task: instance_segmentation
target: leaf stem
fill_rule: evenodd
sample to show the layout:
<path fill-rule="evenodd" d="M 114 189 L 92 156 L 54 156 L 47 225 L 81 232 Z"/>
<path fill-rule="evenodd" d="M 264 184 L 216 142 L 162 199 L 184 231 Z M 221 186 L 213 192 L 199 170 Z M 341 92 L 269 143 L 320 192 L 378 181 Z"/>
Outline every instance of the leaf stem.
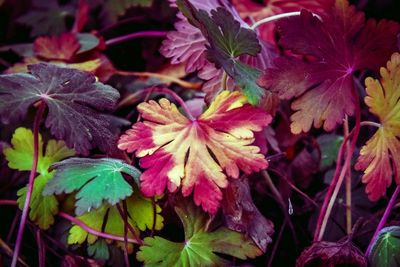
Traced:
<path fill-rule="evenodd" d="M 156 37 L 154 38 L 162 37 L 160 38 L 166 37 L 166 36 L 168 32 L 166 31 L 141 31 L 143 32 L 138 32 L 132 33 L 125 35 L 113 38 L 106 41 L 105 43 L 107 47 L 115 45 L 126 41 L 131 40 L 138 38 L 147 37 Z"/>
<path fill-rule="evenodd" d="M 365 256 L 368 257 L 371 252 L 373 246 L 375 242 L 375 240 L 378 234 L 384 226 L 385 225 L 387 221 L 391 211 L 400 192 L 400 185 L 397 185 L 397 186 L 394 192 L 391 197 L 389 202 L 381 219 L 372 237 L 365 253 Z"/>
<path fill-rule="evenodd" d="M 202 84 L 200 83 L 193 83 L 174 77 L 163 74 L 150 72 L 144 72 L 126 71 L 116 70 L 114 74 L 118 74 L 122 76 L 127 76 L 148 77 L 153 77 L 164 81 L 169 83 L 173 83 L 177 84 L 182 87 L 188 89 L 198 90 L 200 89 Z"/>
<path fill-rule="evenodd" d="M 379 128 L 383 126 L 379 123 L 371 121 L 362 121 L 360 124 L 360 126 L 371 126 Z"/>
<path fill-rule="evenodd" d="M 355 149 L 361 126 L 360 119 L 361 121 L 361 114 L 358 95 L 353 89 L 353 97 L 357 100 L 356 105 L 355 118 L 356 116 L 356 122 L 355 126 L 348 136 L 344 138 L 339 151 L 337 159 L 335 173 L 332 180 L 324 199 L 319 215 L 314 236 L 314 241 L 321 241 L 325 231 L 329 217 L 336 199 L 338 193 L 344 179 L 344 177 L 349 167 L 350 167 L 352 155 Z M 344 154 L 347 142 L 352 135 L 351 144 L 342 167 L 340 169 L 342 158 Z"/>
<path fill-rule="evenodd" d="M 267 17 L 256 22 L 250 27 L 253 31 L 254 30 L 261 25 L 266 23 L 284 18 L 301 15 L 301 11 L 294 11 L 296 12 L 291 12 L 275 15 L 268 17 Z M 314 13 L 312 14 L 317 17 L 321 22 L 322 20 L 322 18 L 318 15 Z"/>
<path fill-rule="evenodd" d="M 345 182 L 346 202 L 346 231 L 348 235 L 351 234 L 352 230 L 352 215 L 351 211 L 352 207 L 352 197 L 351 192 L 352 188 L 351 173 L 351 166 L 349 165 L 347 170 L 347 174 L 345 176 Z M 345 137 L 349 135 L 349 126 L 348 117 L 346 114 L 344 124 L 344 135 Z M 346 149 L 346 153 L 350 153 L 350 148 L 351 148 L 349 143 L 347 143 Z"/>
<path fill-rule="evenodd" d="M 35 231 L 36 236 L 36 240 L 38 248 L 38 249 L 39 267 L 45 267 L 46 253 L 46 248 L 43 244 L 43 241 L 41 233 L 41 229 L 39 228 L 38 227 Z"/>
<path fill-rule="evenodd" d="M 21 219 L 18 230 L 16 242 L 13 255 L 11 267 L 16 267 L 17 263 L 22 241 L 25 226 L 29 212 L 29 207 L 33 190 L 34 180 L 36 174 L 38 162 L 39 154 L 39 129 L 40 123 L 44 113 L 46 107 L 45 102 L 41 101 L 38 109 L 35 116 L 33 128 L 34 146 L 33 162 L 32 165 L 29 178 L 28 187 L 26 195 L 25 202 L 23 207 Z"/>

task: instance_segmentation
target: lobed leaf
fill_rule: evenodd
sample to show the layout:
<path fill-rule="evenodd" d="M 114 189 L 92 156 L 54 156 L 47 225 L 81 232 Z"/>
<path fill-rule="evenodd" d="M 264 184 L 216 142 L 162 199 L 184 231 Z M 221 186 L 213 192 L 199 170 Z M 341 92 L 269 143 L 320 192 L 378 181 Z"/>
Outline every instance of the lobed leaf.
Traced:
<path fill-rule="evenodd" d="M 400 226 L 392 226 L 390 227 L 386 227 L 381 230 L 375 239 L 372 249 L 368 257 L 369 262 L 371 267 L 383 267 L 398 266 L 400 259 L 399 255 L 400 249 Z"/>
<path fill-rule="evenodd" d="M 77 200 L 76 204 L 76 214 L 81 215 L 86 212 L 89 212 L 92 208 L 97 209 L 102 205 L 103 200 L 113 206 L 133 193 L 132 187 L 124 178 L 122 173 L 129 175 L 139 184 L 139 180 L 140 172 L 132 166 L 127 164 L 120 160 L 109 158 L 96 159 L 82 158 L 72 158 L 52 165 L 56 172 L 54 179 L 48 183 L 43 193 L 46 195 L 55 194 L 59 194 L 63 192 L 70 193 L 74 191 L 79 191 L 76 195 Z"/>
<path fill-rule="evenodd" d="M 54 172 L 48 172 L 50 165 L 65 158 L 75 155 L 74 150 L 68 149 L 63 141 L 49 140 L 46 147 L 45 153 L 43 155 L 43 143 L 41 135 L 39 133 L 39 151 L 37 172 L 41 174 L 35 178 L 33 188 L 30 209 L 29 218 L 33 221 L 38 224 L 41 229 L 48 229 L 54 222 L 54 216 L 58 211 L 58 202 L 55 196 L 43 196 L 42 193 L 46 184 L 54 177 Z M 4 149 L 3 152 L 8 162 L 8 167 L 22 171 L 28 171 L 32 168 L 33 160 L 33 134 L 31 130 L 22 127 L 16 129 L 11 141 L 12 147 Z M 18 199 L 17 201 L 20 209 L 22 209 L 24 205 L 27 191 L 27 186 L 26 186 L 17 191 Z"/>
<path fill-rule="evenodd" d="M 222 227 L 214 231 L 207 231 L 207 215 L 197 209 L 191 204 L 184 203 L 174 208 L 181 219 L 185 233 L 185 241 L 180 243 L 170 241 L 158 236 L 145 238 L 144 243 L 139 249 L 137 256 L 138 260 L 144 262 L 144 266 L 224 266 L 229 265 L 229 261 L 222 258 L 214 253 L 219 253 L 236 257 L 242 259 L 253 258 L 263 253 L 250 241 L 245 236 L 241 234 Z"/>
<path fill-rule="evenodd" d="M 197 205 L 201 205 L 203 209 L 214 214 L 218 209 L 222 194 L 220 188 L 226 187 L 228 183 L 226 174 L 233 178 L 239 178 L 239 170 L 249 173 L 266 168 L 268 164 L 257 146 L 251 145 L 254 141 L 253 132 L 259 131 L 271 121 L 272 117 L 259 108 L 254 107 L 248 104 L 246 98 L 239 92 L 223 91 L 203 114 L 192 122 L 180 113 L 175 105 L 170 103 L 167 99 L 162 99 L 158 102 L 152 101 L 138 105 L 138 109 L 144 121 L 136 123 L 120 139 L 118 143 L 119 149 L 129 152 L 136 152 L 136 156 L 141 158 L 140 165 L 146 170 L 141 176 L 141 190 L 145 196 L 161 195 L 167 186 L 170 192 L 175 192 L 181 185 L 183 195 L 187 196 L 194 192 L 194 200 Z"/>
<path fill-rule="evenodd" d="M 327 131 L 333 130 L 337 124 L 341 124 L 345 115 L 353 115 L 358 98 L 355 98 L 353 76 L 355 72 L 366 69 L 377 70 L 392 53 L 397 50 L 396 43 L 396 35 L 400 29 L 399 24 L 383 20 L 378 23 L 371 19 L 366 21 L 363 13 L 358 11 L 345 0 L 336 0 L 336 4 L 331 9 L 329 14 L 321 15 L 321 20 L 308 11 L 303 10 L 301 15 L 280 20 L 276 25 L 281 36 L 280 41 L 283 48 L 303 57 L 307 57 L 307 61 L 292 57 L 283 56 L 277 59 L 273 67 L 266 70 L 260 84 L 276 93 L 283 99 L 296 99 L 292 104 L 292 108 L 295 112 L 291 118 L 292 122 L 291 131 L 296 134 L 309 131 L 312 126 L 318 128 L 322 126 Z"/>
<path fill-rule="evenodd" d="M 381 125 L 376 132 L 361 149 L 359 157 L 355 166 L 356 170 L 363 170 L 364 174 L 362 178 L 363 183 L 367 183 L 366 190 L 370 200 L 375 201 L 385 194 L 386 190 L 391 184 L 393 175 L 397 184 L 400 184 L 400 178 L 398 174 L 400 170 L 400 88 L 400 53 L 394 53 L 387 64 L 387 68 L 381 68 L 381 81 L 369 77 L 365 80 L 367 96 L 365 98 L 365 102 L 371 112 L 379 118 Z"/>
<path fill-rule="evenodd" d="M 119 126 L 110 115 L 104 114 L 103 111 L 112 110 L 119 97 L 119 92 L 110 86 L 97 82 L 94 75 L 73 69 L 60 67 L 50 64 L 42 63 L 28 66 L 30 73 L 21 73 L 0 75 L 0 119 L 6 124 L 25 117 L 29 107 L 39 101 L 45 102 L 49 110 L 45 124 L 56 138 L 65 140 L 68 146 L 83 154 L 88 154 L 90 149 L 97 146 L 105 152 L 113 148 L 114 131 Z"/>

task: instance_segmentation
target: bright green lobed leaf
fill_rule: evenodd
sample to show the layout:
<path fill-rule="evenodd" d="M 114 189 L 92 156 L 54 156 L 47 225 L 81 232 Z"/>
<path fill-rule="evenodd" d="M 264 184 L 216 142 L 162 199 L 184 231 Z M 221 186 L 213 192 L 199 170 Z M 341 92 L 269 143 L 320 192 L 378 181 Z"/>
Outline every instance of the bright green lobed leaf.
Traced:
<path fill-rule="evenodd" d="M 125 163 L 120 160 L 109 158 L 96 159 L 84 158 L 71 158 L 55 164 L 52 166 L 56 171 L 55 178 L 45 187 L 44 194 L 49 195 L 54 193 L 59 194 L 63 192 L 70 193 L 74 191 L 79 191 L 76 195 L 77 200 L 76 204 L 76 214 L 81 215 L 86 212 L 89 212 L 92 208 L 96 209 L 99 208 L 104 200 L 112 206 L 129 196 L 133 193 L 132 186 L 123 178 L 122 172 L 134 178 L 134 179 L 139 186 L 139 180 L 140 172 L 134 167 Z"/>
<path fill-rule="evenodd" d="M 368 255 L 370 267 L 386 267 L 399 266 L 400 260 L 400 226 L 392 226 L 390 227 L 386 227 L 381 230 L 375 239 L 373 247 L 370 254 Z"/>
<path fill-rule="evenodd" d="M 52 179 L 54 173 L 49 173 L 45 175 L 40 175 L 34 179 L 34 185 L 31 199 L 30 206 L 29 218 L 38 224 L 40 228 L 45 230 L 49 228 L 54 222 L 54 216 L 58 211 L 58 201 L 54 195 L 46 196 L 42 196 L 43 190 L 48 181 Z M 27 188 L 26 186 L 17 191 L 18 198 L 17 202 L 20 209 L 22 210 L 26 199 Z"/>
<path fill-rule="evenodd" d="M 220 257 L 216 253 L 220 253 L 233 256 L 242 259 L 253 258 L 263 253 L 250 239 L 248 239 L 242 234 L 223 227 L 211 232 L 206 231 L 208 218 L 206 214 L 192 204 L 184 203 L 175 209 L 181 220 L 184 227 L 185 235 L 185 241 L 181 243 L 173 242 L 157 236 L 153 237 L 146 237 L 143 244 L 137 254 L 137 260 L 144 262 L 144 266 L 224 266 L 229 265 L 228 261 Z"/>
<path fill-rule="evenodd" d="M 38 224 L 41 229 L 48 229 L 54 222 L 54 216 L 58 211 L 58 202 L 55 196 L 43 196 L 42 193 L 44 188 L 48 182 L 53 178 L 54 172 L 48 172 L 50 165 L 65 158 L 75 155 L 74 150 L 67 148 L 64 141 L 49 140 L 47 144 L 45 153 L 43 156 L 43 143 L 41 135 L 39 133 L 39 151 L 37 172 L 41 174 L 35 178 L 30 206 L 29 218 Z M 4 149 L 3 151 L 8 162 L 8 167 L 22 171 L 27 171 L 31 169 L 33 161 L 33 134 L 31 130 L 20 127 L 15 130 L 11 141 L 12 147 Z M 17 201 L 20 209 L 22 209 L 24 205 L 27 189 L 26 185 L 17 192 L 18 197 Z"/>
<path fill-rule="evenodd" d="M 261 99 L 265 94 L 265 90 L 258 85 L 257 82 L 261 75 L 261 71 L 239 61 L 238 57 L 245 54 L 255 56 L 262 50 L 258 40 L 256 33 L 250 29 L 236 21 L 231 13 L 225 9 L 221 7 L 211 11 L 211 16 L 204 10 L 197 10 L 188 0 L 177 0 L 177 4 L 180 10 L 192 25 L 200 29 L 203 35 L 208 40 L 207 51 L 207 57 L 211 62 L 215 63 L 217 67 L 222 68 L 235 82 L 241 89 L 248 99 L 251 104 L 258 104 Z"/>
<path fill-rule="evenodd" d="M 80 220 L 90 227 L 98 231 L 103 231 L 107 233 L 123 237 L 124 235 L 124 222 L 116 206 L 111 206 L 107 204 L 103 204 L 100 208 L 96 209 L 77 217 Z M 154 218 L 153 205 L 150 199 L 145 198 L 139 195 L 135 194 L 125 200 L 128 214 L 128 223 L 135 229 L 136 234 L 147 229 L 152 229 Z M 98 237 L 87 233 L 84 229 L 76 225 L 75 225 L 69 230 L 68 244 L 81 244 L 87 239 L 88 244 L 92 244 L 98 240 Z M 160 230 L 163 226 L 163 218 L 160 214 L 161 208 L 156 204 L 156 215 L 155 230 Z M 133 238 L 132 233 L 128 231 L 128 237 Z"/>

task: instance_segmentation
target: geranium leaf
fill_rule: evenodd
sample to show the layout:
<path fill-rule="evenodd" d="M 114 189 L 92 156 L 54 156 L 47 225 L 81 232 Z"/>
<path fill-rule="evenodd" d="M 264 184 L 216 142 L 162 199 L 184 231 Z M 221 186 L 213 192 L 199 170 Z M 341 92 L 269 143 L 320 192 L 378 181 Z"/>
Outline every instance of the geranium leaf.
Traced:
<path fill-rule="evenodd" d="M 67 30 L 66 19 L 68 17 L 74 17 L 74 7 L 68 4 L 66 5 L 60 6 L 57 1 L 34 0 L 32 8 L 27 13 L 22 16 L 18 18 L 17 22 L 28 26 L 32 28 L 30 33 L 31 37 L 42 35 L 47 35 L 49 34 L 56 35 L 66 31 Z"/>
<path fill-rule="evenodd" d="M 211 16 L 204 10 L 198 10 L 188 1 L 178 0 L 177 4 L 183 14 L 187 17 L 189 22 L 199 29 L 207 41 L 207 59 L 216 64 L 217 68 L 223 68 L 228 75 L 233 78 L 237 85 L 241 88 L 251 104 L 257 104 L 264 95 L 264 89 L 259 86 L 256 82 L 261 75 L 260 71 L 250 66 L 240 62 L 237 58 L 242 55 L 248 55 L 255 56 L 261 51 L 261 47 L 258 41 L 256 33 L 252 30 L 241 26 L 240 22 L 236 20 L 229 11 L 221 7 L 211 11 Z"/>
<path fill-rule="evenodd" d="M 398 174 L 400 170 L 400 143 L 399 139 L 400 135 L 400 79 L 398 78 L 400 74 L 400 53 L 394 53 L 387 64 L 387 68 L 381 68 L 381 81 L 369 77 L 365 80 L 367 97 L 366 95 L 365 102 L 369 108 L 370 112 L 377 116 L 381 122 L 381 126 L 362 148 L 359 157 L 355 166 L 356 170 L 363 170 L 364 174 L 362 181 L 367 184 L 366 189 L 370 200 L 375 201 L 385 194 L 387 187 L 391 185 L 392 181 L 392 176 L 394 173 L 396 183 L 400 185 L 400 178 Z"/>
<path fill-rule="evenodd" d="M 313 125 L 317 128 L 323 126 L 326 131 L 333 130 L 337 124 L 341 124 L 345 115 L 353 115 L 357 98 L 355 100 L 353 76 L 355 72 L 366 69 L 377 70 L 392 53 L 397 50 L 396 43 L 396 35 L 400 28 L 397 23 L 383 20 L 378 23 L 372 19 L 365 21 L 364 14 L 348 4 L 347 0 L 337 0 L 328 15 L 321 15 L 322 21 L 311 13 L 303 10 L 300 16 L 291 17 L 277 22 L 277 27 L 281 36 L 280 43 L 286 49 L 297 55 L 306 56 L 311 60 L 306 62 L 297 58 L 282 56 L 275 62 L 275 66 L 266 70 L 260 84 L 279 94 L 281 98 L 286 99 L 297 98 L 292 104 L 292 109 L 296 112 L 291 116 L 292 122 L 291 129 L 293 133 L 307 132 Z"/>
<path fill-rule="evenodd" d="M 322 241 L 313 243 L 312 245 L 304 250 L 296 262 L 296 267 L 319 266 L 350 266 L 367 267 L 367 260 L 358 248 L 352 244 L 348 239 L 343 241 L 336 242 L 332 242 Z"/>
<path fill-rule="evenodd" d="M 105 261 L 109 259 L 110 255 L 110 254 L 107 243 L 106 242 L 104 239 L 98 239 L 97 241 L 92 244 L 88 244 L 87 249 L 88 255 L 93 258 L 100 261 Z"/>
<path fill-rule="evenodd" d="M 3 123 L 9 123 L 25 117 L 28 109 L 31 105 L 39 101 L 45 102 L 49 110 L 45 124 L 56 138 L 65 140 L 68 146 L 83 154 L 88 154 L 89 150 L 97 145 L 105 152 L 113 148 L 113 141 L 115 137 L 113 130 L 118 129 L 113 123 L 113 118 L 109 115 L 102 113 L 103 110 L 112 110 L 119 96 L 119 92 L 110 86 L 97 82 L 94 75 L 73 69 L 59 67 L 55 65 L 42 63 L 28 66 L 29 74 L 23 73 L 0 75 L 0 117 Z"/>
<path fill-rule="evenodd" d="M 119 16 L 121 16 L 125 14 L 129 8 L 136 7 L 151 7 L 153 3 L 153 0 L 107 0 L 102 6 L 101 16 L 104 21 L 102 22 L 106 24 L 111 24 L 117 22 Z"/>
<path fill-rule="evenodd" d="M 214 231 L 210 232 L 206 230 L 207 220 L 207 215 L 199 209 L 188 203 L 183 203 L 184 205 L 175 206 L 175 210 L 181 219 L 185 233 L 185 241 L 181 243 L 173 242 L 157 236 L 153 237 L 145 237 L 144 242 L 137 254 L 137 260 L 144 262 L 144 266 L 195 266 L 199 265 L 206 266 L 223 266 L 230 265 L 228 261 L 220 257 L 216 253 L 220 253 L 233 256 L 242 259 L 253 258 L 263 253 L 256 246 L 243 235 L 237 232 L 221 227 Z"/>
<path fill-rule="evenodd" d="M 49 140 L 47 144 L 45 153 L 43 156 L 43 144 L 41 135 L 39 135 L 39 154 L 37 172 L 41 174 L 35 178 L 33 187 L 32 198 L 30 204 L 30 209 L 29 218 L 38 224 L 41 229 L 48 229 L 54 222 L 54 216 L 58 211 L 58 202 L 55 196 L 43 196 L 42 193 L 44 188 L 48 182 L 53 178 L 54 172 L 48 172 L 50 165 L 65 158 L 75 155 L 74 151 L 66 147 L 64 141 Z M 13 147 L 5 148 L 3 152 L 8 162 L 10 168 L 22 171 L 27 171 L 32 168 L 33 160 L 33 134 L 31 130 L 24 128 L 17 128 L 12 138 L 11 142 Z M 24 205 L 27 188 L 26 186 L 17 191 L 18 199 L 18 204 L 21 210 Z"/>
<path fill-rule="evenodd" d="M 400 226 L 392 226 L 390 227 L 386 227 L 381 230 L 375 239 L 371 252 L 368 256 L 369 262 L 371 267 L 385 267 L 398 266 L 400 259 L 399 255 L 400 255 Z"/>
<path fill-rule="evenodd" d="M 222 201 L 222 209 L 226 224 L 228 228 L 242 233 L 251 238 L 263 252 L 265 252 L 268 244 L 272 242 L 271 236 L 274 234 L 274 224 L 263 216 L 253 202 L 247 178 L 247 176 L 239 179 L 232 181 L 224 191 L 224 197 Z"/>
<path fill-rule="evenodd" d="M 43 37 L 39 37 L 34 41 L 33 48 L 34 52 L 36 56 L 49 60 L 65 60 L 67 61 L 72 59 L 72 58 L 79 49 L 80 48 L 80 44 L 75 34 L 67 32 L 62 34 L 59 36 Z"/>
<path fill-rule="evenodd" d="M 320 147 L 321 154 L 320 169 L 325 169 L 329 167 L 336 161 L 340 146 L 343 140 L 343 136 L 341 136 L 334 134 L 323 134 L 325 135 L 320 135 L 317 139 L 317 141 Z"/>
<path fill-rule="evenodd" d="M 253 132 L 259 131 L 271 121 L 272 117 L 262 110 L 247 104 L 246 98 L 239 92 L 223 91 L 215 100 L 205 112 L 195 120 L 191 121 L 185 117 L 178 111 L 177 107 L 166 99 L 162 99 L 158 102 L 152 101 L 138 105 L 138 109 L 144 121 L 137 123 L 121 137 L 118 143 L 118 147 L 129 152 L 136 152 L 136 156 L 141 157 L 140 163 L 143 168 L 147 169 L 141 176 L 141 190 L 147 196 L 161 195 L 166 187 L 172 192 L 182 185 L 182 192 L 184 196 L 189 196 L 194 190 L 194 200 L 197 205 L 201 205 L 208 212 L 215 213 L 218 209 L 222 194 L 220 188 L 226 187 L 228 182 L 225 173 L 230 177 L 238 178 L 240 169 L 247 173 L 267 168 L 267 162 L 257 146 L 250 145 L 254 142 Z"/>
<path fill-rule="evenodd" d="M 56 172 L 54 179 L 45 187 L 44 194 L 49 195 L 54 193 L 59 194 L 63 192 L 70 193 L 74 191 L 79 191 L 76 195 L 77 200 L 76 204 L 76 214 L 80 215 L 91 210 L 93 208 L 99 208 L 102 204 L 103 200 L 111 205 L 115 204 L 129 196 L 133 193 L 132 186 L 127 183 L 122 175 L 124 173 L 132 177 L 139 184 L 138 180 L 141 173 L 132 166 L 125 163 L 120 160 L 109 158 L 98 159 L 80 158 L 72 158 L 52 165 Z"/>
<path fill-rule="evenodd" d="M 89 212 L 77 217 L 80 220 L 90 227 L 98 231 L 102 231 L 106 233 L 124 237 L 124 222 L 116 206 L 111 206 L 107 204 L 103 204 L 102 206 Z M 140 194 L 136 194 L 136 193 L 126 199 L 127 210 L 128 214 L 128 222 L 136 232 L 136 234 L 147 229 L 151 229 L 153 225 L 154 215 L 153 205 L 150 199 L 143 198 Z M 69 231 L 68 244 L 81 244 L 87 240 L 88 244 L 92 244 L 99 239 L 98 237 L 90 234 L 75 224 Z M 156 219 L 155 230 L 160 230 L 163 226 L 163 218 L 160 214 L 161 208 L 156 204 Z M 133 237 L 132 233 L 128 230 L 128 239 Z M 136 209 L 140 206 L 140 210 Z"/>

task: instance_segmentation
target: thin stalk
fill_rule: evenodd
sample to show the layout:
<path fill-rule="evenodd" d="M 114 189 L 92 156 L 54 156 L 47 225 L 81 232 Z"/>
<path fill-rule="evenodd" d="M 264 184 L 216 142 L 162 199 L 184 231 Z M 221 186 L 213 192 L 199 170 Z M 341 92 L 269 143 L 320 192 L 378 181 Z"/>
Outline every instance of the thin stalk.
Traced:
<path fill-rule="evenodd" d="M 19 254 L 22 242 L 23 234 L 28 215 L 29 211 L 29 207 L 33 190 L 34 180 L 36 174 L 38 162 L 39 152 L 39 128 L 42 117 L 46 107 L 45 102 L 42 101 L 40 104 L 35 116 L 33 128 L 34 144 L 34 151 L 32 167 L 30 173 L 27 192 L 25 202 L 23 207 L 21 219 L 18 230 L 16 242 L 13 255 L 11 267 L 15 267 L 17 264 Z"/>
<path fill-rule="evenodd" d="M 150 91 L 156 93 L 160 93 L 169 95 L 173 97 L 183 109 L 187 115 L 190 120 L 193 121 L 195 120 L 194 116 L 191 113 L 188 107 L 182 98 L 177 94 L 173 91 L 167 88 L 159 87 L 151 87 L 139 91 L 134 93 L 130 95 L 125 98 L 119 103 L 117 108 L 119 108 L 130 105 L 133 102 L 137 101 L 137 98 L 148 93 Z"/>
<path fill-rule="evenodd" d="M 352 212 L 351 214 L 352 208 L 352 199 L 351 192 L 352 188 L 351 181 L 351 166 L 349 165 L 347 170 L 347 174 L 345 176 L 345 182 L 346 202 L 346 231 L 348 235 L 352 232 Z M 349 135 L 349 128 L 348 117 L 346 114 L 344 124 L 344 135 L 345 137 Z M 348 143 L 346 147 L 346 153 L 349 154 L 350 152 L 350 144 Z"/>
<path fill-rule="evenodd" d="M 227 84 L 228 76 L 227 74 L 224 70 L 223 74 L 221 82 L 222 82 L 222 86 L 223 90 L 227 90 L 228 86 Z"/>
<path fill-rule="evenodd" d="M 105 43 L 107 47 L 110 46 L 114 45 L 130 40 L 137 39 L 135 38 L 152 37 L 157 38 L 162 37 L 160 38 L 166 37 L 166 36 L 168 32 L 166 31 L 143 31 L 141 32 L 137 32 L 121 36 L 107 40 Z"/>
<path fill-rule="evenodd" d="M 157 221 L 157 206 L 156 202 L 155 197 L 152 197 L 151 200 L 152 200 L 153 216 L 153 222 L 150 236 L 153 236 L 154 234 L 155 229 Z"/>
<path fill-rule="evenodd" d="M 203 84 L 199 83 L 192 83 L 175 77 L 166 75 L 164 74 L 149 72 L 145 72 L 125 71 L 118 70 L 114 73 L 124 76 L 129 76 L 146 77 L 144 78 L 153 77 L 162 80 L 169 83 L 173 83 L 177 84 L 182 87 L 188 89 L 199 90 Z"/>
<path fill-rule="evenodd" d="M 280 228 L 279 232 L 273 247 L 270 257 L 268 261 L 267 266 L 268 267 L 272 266 L 272 263 L 278 247 L 280 242 L 282 238 L 282 236 L 285 226 L 286 228 L 287 221 L 288 223 L 286 216 L 281 227 Z"/>
<path fill-rule="evenodd" d="M 391 197 L 389 202 L 381 219 L 372 237 L 365 253 L 365 256 L 368 257 L 372 249 L 372 247 L 378 234 L 384 226 L 385 225 L 387 221 L 391 211 L 400 192 L 400 185 L 398 185 L 395 190 Z"/>
<path fill-rule="evenodd" d="M 130 265 L 128 253 L 128 240 L 127 242 L 128 236 L 128 220 L 127 211 L 125 208 L 126 204 L 122 209 L 119 204 L 117 204 L 117 208 L 119 212 L 121 217 L 123 218 L 124 224 L 124 258 L 126 267 L 130 267 Z"/>
<path fill-rule="evenodd" d="M 36 240 L 38 248 L 38 249 L 39 267 L 45 267 L 46 253 L 46 248 L 43 244 L 43 240 L 41 235 L 41 231 L 38 227 L 35 231 L 36 231 Z"/>
<path fill-rule="evenodd" d="M 301 13 L 301 11 L 298 11 L 294 12 L 290 12 L 267 17 L 256 22 L 250 27 L 253 30 L 260 26 L 261 25 L 266 23 L 284 18 L 295 16 L 299 16 Z M 318 15 L 314 13 L 312 14 L 317 17 L 321 22 L 322 20 L 322 18 Z"/>
<path fill-rule="evenodd" d="M 100 232 L 86 225 L 85 223 L 78 219 L 68 214 L 63 212 L 59 212 L 57 215 L 71 222 L 72 223 L 77 225 L 83 229 L 90 234 L 100 237 L 116 241 L 119 241 L 124 242 L 124 237 L 122 237 L 102 232 Z M 129 238 L 127 240 L 129 243 L 140 244 L 137 240 Z"/>
<path fill-rule="evenodd" d="M 355 112 L 356 122 L 354 129 L 350 132 L 348 136 L 344 138 L 339 151 L 337 160 L 335 173 L 331 183 L 325 196 L 323 204 L 320 211 L 317 223 L 314 237 L 314 241 L 320 241 L 322 238 L 331 212 L 341 185 L 343 181 L 344 176 L 351 162 L 352 155 L 355 149 L 361 126 L 361 114 L 359 102 L 359 97 L 356 91 L 353 89 L 353 96 L 356 101 L 356 108 Z M 352 137 L 350 149 L 346 155 L 343 165 L 342 169 L 340 168 L 342 159 L 346 146 L 346 144 L 351 135 Z"/>
<path fill-rule="evenodd" d="M 9 247 L 7 243 L 5 242 L 0 238 L 0 247 L 4 252 L 4 253 L 10 257 L 12 257 L 13 253 L 13 250 Z M 20 265 L 25 267 L 29 267 L 29 265 L 20 258 L 18 258 L 18 261 Z"/>

